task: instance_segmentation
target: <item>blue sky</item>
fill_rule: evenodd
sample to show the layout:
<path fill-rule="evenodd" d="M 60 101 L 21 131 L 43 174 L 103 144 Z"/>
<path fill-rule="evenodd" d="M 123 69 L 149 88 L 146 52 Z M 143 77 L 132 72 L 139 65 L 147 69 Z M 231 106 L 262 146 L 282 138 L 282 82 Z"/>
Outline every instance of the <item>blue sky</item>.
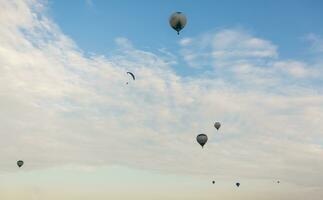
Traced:
<path fill-rule="evenodd" d="M 318 1 L 202 1 L 82 1 L 56 1 L 30 0 L 0 1 L 0 119 L 2 123 L 0 127 L 0 199 L 11 200 L 59 199 L 63 200 L 112 199 L 156 200 L 201 199 L 210 200 L 216 197 L 226 200 L 240 199 L 263 200 L 281 199 L 286 200 L 321 200 L 323 189 L 323 145 L 321 140 L 323 131 L 323 48 L 322 3 Z M 188 24 L 179 36 L 169 27 L 168 18 L 175 11 L 182 11 L 187 15 Z M 209 139 L 202 150 L 195 137 L 201 133 L 207 134 Z M 218 132 L 213 126 L 215 121 L 220 121 L 222 125 Z M 26 164 L 21 168 L 16 167 L 16 161 L 21 159 Z M 126 71 L 132 71 L 137 77 L 133 81 Z M 237 181 L 242 182 L 239 189 L 234 186 Z"/>
<path fill-rule="evenodd" d="M 244 1 L 158 1 L 104 1 L 100 0 L 84 1 L 69 1 L 69 2 L 57 0 L 49 2 L 51 15 L 65 33 L 73 38 L 82 49 L 92 52 L 108 55 L 110 51 L 114 48 L 114 39 L 117 37 L 125 37 L 131 40 L 140 49 L 152 49 L 167 48 L 174 52 L 178 51 L 177 41 L 179 38 L 168 25 L 168 19 L 171 13 L 175 11 L 182 11 L 188 16 L 188 25 L 182 33 L 180 37 L 191 37 L 208 31 L 226 28 L 242 27 L 248 30 L 258 37 L 268 39 L 279 46 L 280 58 L 308 58 L 307 47 L 302 38 L 310 33 L 323 34 L 323 4 L 321 0 L 299 1 L 286 0 L 284 1 L 268 1 L 264 0 L 258 1 L 254 0 Z"/>

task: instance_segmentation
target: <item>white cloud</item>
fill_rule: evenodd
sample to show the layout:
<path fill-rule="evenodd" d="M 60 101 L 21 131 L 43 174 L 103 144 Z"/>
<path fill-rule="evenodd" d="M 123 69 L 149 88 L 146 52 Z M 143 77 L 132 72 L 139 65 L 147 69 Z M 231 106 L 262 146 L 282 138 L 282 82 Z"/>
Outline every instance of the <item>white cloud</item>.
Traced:
<path fill-rule="evenodd" d="M 120 37 L 115 39 L 116 44 L 123 48 L 128 49 L 132 49 L 133 47 L 133 46 L 129 40 L 126 38 Z"/>
<path fill-rule="evenodd" d="M 221 57 L 223 63 L 231 59 L 237 59 L 232 63 L 233 69 L 222 73 L 231 73 L 229 78 L 219 78 L 213 74 L 199 78 L 193 77 L 182 78 L 174 73 L 167 60 L 161 59 L 159 55 L 136 49 L 126 38 L 120 38 L 115 41 L 126 51 L 109 57 L 97 55 L 87 58 L 73 41 L 62 33 L 56 25 L 38 8 L 43 5 L 32 1 L 2 1 L 1 5 L 0 30 L 0 106 L 1 110 L 0 117 L 2 124 L 0 128 L 0 168 L 2 172 L 11 170 L 13 161 L 23 158 L 26 162 L 25 170 L 72 164 L 97 166 L 116 164 L 165 172 L 195 174 L 231 178 L 259 178 L 270 179 L 278 177 L 291 183 L 322 187 L 323 149 L 323 141 L 319 141 L 322 131 L 323 96 L 315 86 L 311 89 L 296 84 L 292 86 L 284 83 L 284 76 L 279 76 L 270 69 L 261 68 L 245 59 L 273 58 L 277 57 L 276 46 L 267 41 L 246 34 L 227 30 L 214 36 L 206 35 L 212 45 L 205 43 L 203 36 L 200 45 L 195 44 L 196 38 L 183 44 L 197 46 L 197 54 L 190 49 L 183 49 L 184 55 L 191 58 L 190 62 L 199 62 L 196 58 L 206 58 L 218 62 L 217 57 Z M 273 62 L 276 70 L 284 71 L 297 77 L 307 76 L 306 65 L 292 61 L 284 62 Z M 208 133 L 211 139 L 203 151 L 196 143 L 195 136 L 200 132 Z M 126 85 L 128 78 L 126 71 L 133 71 L 138 79 Z M 213 127 L 213 120 L 222 121 L 222 127 L 218 134 Z M 205 53 L 204 49 L 211 49 L 210 53 Z M 271 90 L 263 89 L 270 84 Z M 239 73 L 239 78 L 235 78 L 235 73 Z M 254 81 L 258 85 L 247 84 Z"/>
<path fill-rule="evenodd" d="M 258 57 L 262 58 L 263 57 L 276 57 L 277 53 L 276 51 L 277 47 L 270 42 L 262 39 L 253 37 L 250 35 L 242 31 L 230 30 L 223 30 L 210 37 L 210 42 L 215 52 L 219 50 L 227 53 L 229 57 Z"/>
<path fill-rule="evenodd" d="M 188 43 L 185 38 L 181 42 L 181 54 L 189 66 L 194 67 L 201 68 L 205 67 L 207 69 L 212 68 L 214 73 L 221 74 L 221 76 L 226 76 L 225 79 L 229 76 L 234 75 L 234 78 L 254 86 L 257 87 L 260 83 L 261 87 L 267 86 L 271 87 L 280 83 L 297 79 L 307 79 L 305 78 L 318 79 L 321 75 L 321 63 L 316 64 L 314 63 L 309 64 L 305 62 L 297 60 L 287 60 L 279 59 L 278 47 L 267 40 L 258 38 L 243 30 L 239 29 L 226 29 L 201 35 L 194 38 L 190 38 Z M 311 35 L 311 40 L 315 40 L 318 46 L 318 36 Z"/>
<path fill-rule="evenodd" d="M 189 45 L 193 42 L 191 38 L 185 38 L 181 39 L 179 43 L 181 46 L 185 46 Z"/>
<path fill-rule="evenodd" d="M 206 64 L 216 66 L 220 63 L 226 63 L 229 65 L 231 60 L 257 59 L 264 58 L 276 58 L 278 54 L 277 53 L 277 47 L 269 41 L 254 37 L 246 32 L 239 30 L 232 30 L 226 29 L 214 33 L 210 33 L 204 34 L 195 38 L 185 38 L 180 41 L 181 46 L 183 47 L 182 54 L 190 66 L 195 67 L 201 65 L 200 60 L 207 60 Z"/>
<path fill-rule="evenodd" d="M 315 71 L 311 70 L 310 67 L 306 63 L 298 61 L 294 61 L 290 60 L 291 61 L 281 61 L 273 63 L 273 67 L 280 71 L 286 72 L 288 74 L 294 77 L 301 78 L 318 75 Z"/>

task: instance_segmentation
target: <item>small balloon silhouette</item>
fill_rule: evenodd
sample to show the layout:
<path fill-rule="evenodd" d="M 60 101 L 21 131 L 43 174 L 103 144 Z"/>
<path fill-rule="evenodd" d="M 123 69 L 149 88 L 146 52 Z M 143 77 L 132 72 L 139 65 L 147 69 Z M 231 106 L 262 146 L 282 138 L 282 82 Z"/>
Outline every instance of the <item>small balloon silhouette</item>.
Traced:
<path fill-rule="evenodd" d="M 203 134 L 199 134 L 196 138 L 197 142 L 202 146 L 203 149 L 203 147 L 206 143 L 208 139 L 207 135 Z"/>
<path fill-rule="evenodd" d="M 23 166 L 24 162 L 22 160 L 18 160 L 17 163 L 17 164 L 19 168 Z"/>

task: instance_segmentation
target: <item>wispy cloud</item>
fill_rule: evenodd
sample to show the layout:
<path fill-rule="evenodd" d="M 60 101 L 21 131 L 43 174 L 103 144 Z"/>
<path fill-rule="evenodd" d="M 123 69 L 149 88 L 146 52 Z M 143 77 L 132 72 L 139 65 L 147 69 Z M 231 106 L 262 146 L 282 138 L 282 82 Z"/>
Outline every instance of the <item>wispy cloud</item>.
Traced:
<path fill-rule="evenodd" d="M 85 0 L 86 5 L 90 6 L 91 7 L 95 6 L 94 5 L 94 4 L 93 0 Z"/>
<path fill-rule="evenodd" d="M 280 59 L 277 45 L 273 44 L 271 41 L 254 36 L 243 29 L 224 29 L 190 38 L 184 38 L 179 43 L 181 47 L 181 55 L 190 67 L 204 68 L 212 74 L 217 74 L 220 78 L 239 82 L 241 86 L 246 84 L 250 86 L 271 89 L 283 84 L 293 84 L 297 81 L 305 81 L 310 82 L 321 78 L 322 71 L 321 67 L 317 67 L 322 63 L 309 63 L 299 60 L 287 59 L 289 60 Z M 318 43 L 319 37 L 310 37 Z"/>
<path fill-rule="evenodd" d="M 323 51 L 323 38 L 320 36 L 316 34 L 311 33 L 306 36 L 306 40 L 308 40 L 311 44 L 312 50 L 316 52 L 322 53 Z"/>
<path fill-rule="evenodd" d="M 284 72 L 292 76 L 293 77 L 300 78 L 311 77 L 320 76 L 317 72 L 305 63 L 304 62 L 289 60 L 285 60 L 287 61 L 278 61 L 273 63 L 273 67 L 279 71 L 280 72 Z"/>
<path fill-rule="evenodd" d="M 234 30 L 226 29 L 214 33 L 210 33 L 204 34 L 195 38 L 185 38 L 180 41 L 180 45 L 183 47 L 182 54 L 190 66 L 196 67 L 200 66 L 200 60 L 206 60 L 210 63 L 215 67 L 221 63 L 223 65 L 224 63 L 229 64 L 235 61 L 240 61 L 248 59 L 252 59 L 273 58 L 277 57 L 277 47 L 269 41 L 254 37 L 245 31 L 241 30 Z"/>

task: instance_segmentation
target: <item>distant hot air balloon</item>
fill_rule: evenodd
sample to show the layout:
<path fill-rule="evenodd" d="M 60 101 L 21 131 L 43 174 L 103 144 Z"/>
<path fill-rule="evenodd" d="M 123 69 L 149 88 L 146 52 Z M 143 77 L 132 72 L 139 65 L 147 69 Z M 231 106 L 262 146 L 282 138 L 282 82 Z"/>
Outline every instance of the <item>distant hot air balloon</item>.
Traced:
<path fill-rule="evenodd" d="M 237 181 L 236 186 L 239 187 L 240 185 L 239 181 L 238 183 Z"/>
<path fill-rule="evenodd" d="M 218 131 L 221 126 L 221 123 L 220 122 L 216 122 L 215 121 L 214 126 Z"/>
<path fill-rule="evenodd" d="M 202 146 L 203 149 L 203 147 L 206 143 L 208 139 L 207 135 L 203 134 L 199 134 L 196 138 L 197 142 Z"/>
<path fill-rule="evenodd" d="M 133 78 L 131 79 L 135 80 L 135 75 L 131 72 L 127 72 L 127 74 L 128 74 Z M 128 84 L 128 83 L 129 82 L 125 83 Z"/>
<path fill-rule="evenodd" d="M 17 163 L 17 164 L 19 168 L 23 166 L 24 162 L 22 160 L 18 160 Z"/>
<path fill-rule="evenodd" d="M 215 184 L 215 181 L 212 181 L 213 184 Z"/>
<path fill-rule="evenodd" d="M 176 30 L 178 35 L 179 35 L 179 33 L 185 26 L 187 22 L 186 16 L 181 12 L 177 12 L 173 13 L 170 17 L 169 22 L 171 27 L 175 30 Z"/>
<path fill-rule="evenodd" d="M 277 181 L 278 185 L 280 182 L 281 181 Z"/>

